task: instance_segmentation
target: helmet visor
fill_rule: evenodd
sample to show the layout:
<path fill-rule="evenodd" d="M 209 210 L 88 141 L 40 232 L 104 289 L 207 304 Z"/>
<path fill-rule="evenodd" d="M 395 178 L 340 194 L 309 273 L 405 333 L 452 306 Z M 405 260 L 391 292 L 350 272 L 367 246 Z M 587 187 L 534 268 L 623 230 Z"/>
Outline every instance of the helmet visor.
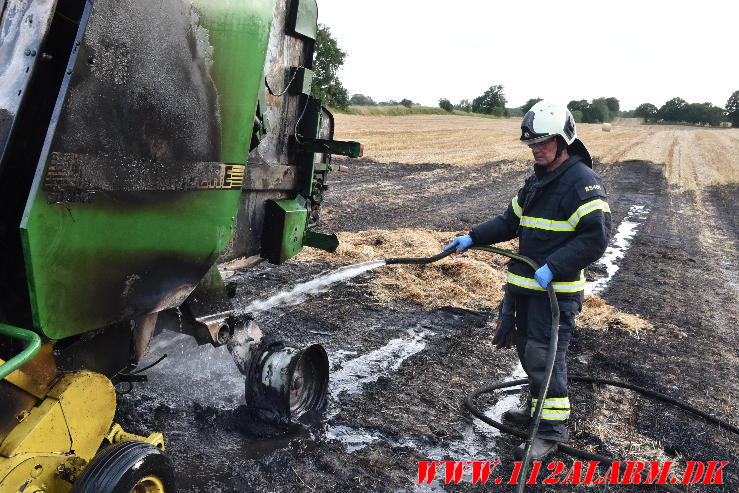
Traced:
<path fill-rule="evenodd" d="M 520 140 L 522 144 L 528 147 L 530 145 L 542 142 L 555 138 L 555 135 L 551 134 L 546 134 L 548 135 L 544 135 L 531 138 L 532 139 Z"/>

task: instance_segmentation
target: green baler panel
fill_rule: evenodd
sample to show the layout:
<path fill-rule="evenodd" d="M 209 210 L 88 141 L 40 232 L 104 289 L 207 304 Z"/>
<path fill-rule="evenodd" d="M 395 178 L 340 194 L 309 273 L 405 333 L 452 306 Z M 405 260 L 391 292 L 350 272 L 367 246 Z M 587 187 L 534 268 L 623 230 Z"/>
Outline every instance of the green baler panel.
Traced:
<path fill-rule="evenodd" d="M 302 249 L 308 212 L 302 203 L 298 199 L 292 200 L 270 200 L 266 202 L 265 217 L 265 228 L 262 240 L 262 248 L 263 254 L 269 262 L 276 264 L 282 263 L 296 255 Z"/>
<path fill-rule="evenodd" d="M 317 24 L 318 12 L 316 0 L 293 0 L 294 16 L 292 29 L 295 33 L 306 37 L 315 40 L 317 32 Z"/>
<path fill-rule="evenodd" d="M 35 326 L 55 340 L 180 304 L 204 276 L 232 236 L 241 188 L 213 178 L 212 172 L 224 164 L 245 165 L 254 117 L 275 0 L 161 0 L 96 0 L 72 72 L 62 93 L 50 128 L 21 226 Z M 80 166 L 95 166 L 96 189 L 85 188 L 74 177 Z M 161 174 L 148 178 L 152 169 L 164 170 L 172 179 L 163 187 Z"/>

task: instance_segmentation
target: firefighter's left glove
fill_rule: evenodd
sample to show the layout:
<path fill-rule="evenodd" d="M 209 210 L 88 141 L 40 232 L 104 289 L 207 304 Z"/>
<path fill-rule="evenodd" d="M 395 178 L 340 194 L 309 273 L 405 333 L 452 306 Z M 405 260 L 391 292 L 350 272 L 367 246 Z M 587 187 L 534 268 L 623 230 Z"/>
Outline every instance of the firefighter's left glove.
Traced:
<path fill-rule="evenodd" d="M 536 280 L 542 288 L 546 289 L 549 284 L 553 278 L 553 274 L 548 266 L 549 265 L 545 265 L 536 270 L 535 275 Z"/>
<path fill-rule="evenodd" d="M 513 344 L 514 327 L 515 326 L 513 313 L 509 315 L 503 315 L 499 316 L 497 324 L 496 332 L 492 341 L 495 346 L 500 349 L 505 348 L 511 348 Z"/>
<path fill-rule="evenodd" d="M 506 291 L 498 309 L 498 320 L 495 334 L 493 340 L 493 344 L 500 348 L 510 348 L 513 344 L 513 338 L 515 326 L 515 304 L 513 296 Z"/>

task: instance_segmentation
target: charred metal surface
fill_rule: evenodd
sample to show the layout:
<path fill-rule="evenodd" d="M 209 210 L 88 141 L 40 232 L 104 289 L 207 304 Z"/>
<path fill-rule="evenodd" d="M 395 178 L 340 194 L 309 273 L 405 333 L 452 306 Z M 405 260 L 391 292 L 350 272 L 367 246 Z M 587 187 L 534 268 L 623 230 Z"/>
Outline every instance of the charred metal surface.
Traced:
<path fill-rule="evenodd" d="M 103 260 L 100 269 L 106 271 L 106 276 L 115 282 L 107 284 L 109 295 L 105 297 L 111 304 L 99 307 L 100 313 L 118 313 L 117 320 L 128 320 L 145 313 L 156 312 L 179 306 L 191 293 L 203 277 L 214 260 L 213 258 L 204 260 L 192 259 L 175 252 L 163 252 L 156 254 L 141 254 L 135 260 L 131 259 L 127 262 L 120 262 L 120 258 Z"/>
<path fill-rule="evenodd" d="M 287 346 L 282 343 L 266 339 L 254 350 L 246 377 L 245 390 L 247 404 L 257 416 L 266 421 L 277 423 L 288 423 L 298 420 L 302 415 L 320 410 L 326 405 L 327 399 L 329 364 L 327 354 L 322 346 L 315 344 L 302 350 Z"/>
<path fill-rule="evenodd" d="M 216 266 L 212 266 L 210 269 L 187 299 L 187 304 L 190 309 L 192 314 L 198 319 L 216 313 L 230 311 L 233 307 L 224 282 Z"/>
<path fill-rule="evenodd" d="M 185 301 L 179 308 L 166 310 L 159 312 L 156 331 L 166 330 L 181 333 L 192 337 L 199 345 L 210 344 L 216 347 L 222 345 L 218 336 L 222 329 L 230 334 L 232 330 L 231 325 L 232 321 L 226 317 L 223 317 L 213 320 L 210 325 L 197 320 Z"/>
<path fill-rule="evenodd" d="M 319 166 L 314 168 L 312 193 L 309 202 L 309 224 L 314 225 L 319 224 L 320 206 L 323 200 L 323 193 L 328 190 L 327 180 L 328 172 L 331 162 L 331 154 L 326 153 L 316 154 L 316 163 L 320 163 L 324 166 Z M 320 126 L 318 135 L 320 139 L 333 140 L 334 132 L 334 118 L 331 112 L 322 107 L 321 113 Z"/>
<path fill-rule="evenodd" d="M 301 117 L 296 126 L 297 132 L 290 142 L 290 146 L 294 155 L 294 160 L 298 164 L 299 172 L 299 178 L 302 187 L 301 194 L 309 198 L 314 190 L 314 174 L 315 156 L 313 152 L 304 150 L 301 145 L 302 139 L 311 140 L 317 138 L 320 132 L 321 116 L 323 109 L 321 105 L 321 101 L 311 96 L 301 96 L 304 106 Z"/>
<path fill-rule="evenodd" d="M 9 111 L 5 108 L 0 108 L 0 149 L 2 149 L 2 152 L 0 152 L 0 167 L 2 167 L 2 157 L 7 146 L 7 142 L 9 141 L 13 123 L 14 119 L 14 115 Z"/>
<path fill-rule="evenodd" d="M 212 189 L 240 190 L 244 182 L 245 166 L 206 162 L 180 161 L 158 161 L 144 158 L 126 157 L 53 152 L 44 178 L 44 189 L 48 194 L 50 202 L 88 202 L 95 191 L 122 192 L 147 191 L 174 191 Z"/>
<path fill-rule="evenodd" d="M 136 318 L 132 322 L 133 327 L 134 349 L 133 353 L 135 362 L 137 363 L 143 359 L 147 354 L 150 341 L 157 325 L 158 313 L 144 315 Z"/>
<path fill-rule="evenodd" d="M 264 113 L 270 123 L 270 129 L 250 158 L 250 162 L 255 160 L 273 164 L 287 164 L 296 165 L 288 148 L 289 137 L 295 133 L 295 127 L 303 108 L 300 96 L 290 93 L 289 88 L 298 67 L 313 68 L 313 42 L 294 36 L 286 35 L 288 29 L 286 23 L 293 7 L 292 0 L 278 0 L 273 20 L 265 67 L 265 77 L 269 92 L 266 96 L 266 109 Z"/>
<path fill-rule="evenodd" d="M 65 339 L 56 343 L 55 354 L 58 368 L 60 372 L 69 372 L 83 369 L 100 373 L 110 377 L 132 364 L 134 347 L 133 340 L 133 331 L 130 322 L 123 322 L 77 336 Z"/>
<path fill-rule="evenodd" d="M 94 176 L 106 183 L 114 183 L 138 171 L 133 163 L 172 162 L 211 163 L 219 161 L 220 127 L 216 89 L 209 73 L 211 47 L 205 30 L 198 26 L 198 18 L 187 2 L 154 2 L 135 0 L 97 0 L 79 53 L 70 84 L 70 91 L 59 121 L 51 151 L 65 155 L 100 156 L 87 162 L 95 166 Z M 127 181 L 140 190 L 158 189 L 160 174 L 145 174 L 137 177 L 129 176 Z M 178 178 L 170 175 L 171 181 L 179 182 Z"/>
<path fill-rule="evenodd" d="M 242 374 L 247 375 L 257 348 L 261 343 L 264 336 L 262 331 L 258 324 L 252 320 L 248 319 L 242 319 L 238 324 L 232 336 L 228 342 L 227 347 L 233 358 L 239 370 Z"/>
<path fill-rule="evenodd" d="M 241 201 L 234 234 L 223 253 L 219 258 L 219 262 L 224 262 L 240 257 L 247 257 L 259 255 L 261 248 L 262 234 L 265 216 L 265 204 L 267 200 L 280 200 L 293 198 L 295 194 L 294 189 L 289 190 L 270 190 L 266 191 L 250 190 L 242 193 Z M 292 167 L 291 175 L 295 175 L 295 167 Z"/>
<path fill-rule="evenodd" d="M 296 169 L 294 166 L 279 165 L 254 165 L 248 167 L 246 178 L 244 185 L 244 190 L 295 190 L 298 184 L 297 180 Z"/>
<path fill-rule="evenodd" d="M 322 108 L 321 123 L 319 133 L 319 138 L 326 140 L 333 140 L 335 124 L 333 115 L 327 108 Z M 330 163 L 331 159 L 331 154 L 317 154 L 316 157 L 317 162 L 324 163 Z"/>
<path fill-rule="evenodd" d="M 232 337 L 239 322 L 229 314 L 234 311 L 230 297 L 221 275 L 215 265 L 211 268 L 188 298 L 182 307 L 182 311 L 187 314 L 187 318 L 195 327 L 194 335 L 200 344 L 209 343 L 215 346 L 223 345 Z M 211 316 L 214 314 L 224 314 L 221 316 Z"/>
<path fill-rule="evenodd" d="M 0 237 L 4 239 L 0 244 L 0 309 L 5 315 L 5 320 L 22 327 L 32 327 L 31 311 L 21 242 L 18 228 L 36 170 L 36 166 L 46 135 L 45 129 L 49 124 L 77 33 L 84 16 L 85 0 L 60 0 L 56 5 L 52 21 L 44 42 L 33 57 L 36 62 L 26 73 L 32 75 L 21 95 L 23 100 L 16 115 L 5 109 L 5 120 L 12 119 L 13 129 L 6 146 L 2 148 L 3 156 L 0 166 L 0 195 L 3 199 L 3 205 L 0 209 Z M 34 9 L 51 3 L 45 1 L 21 2 L 14 1 L 5 4 L 4 20 L 11 10 L 11 5 L 31 4 Z M 0 51 L 14 49 L 15 45 L 4 40 L 0 44 Z M 0 59 L 9 62 L 4 67 L 3 78 L 7 75 L 8 67 L 17 61 L 6 60 L 4 52 Z M 40 18 L 34 17 L 34 22 L 26 24 L 26 29 L 40 26 Z M 23 48 L 21 58 L 28 61 Z M 6 87 L 4 83 L 0 85 L 0 93 Z"/>
<path fill-rule="evenodd" d="M 266 200 L 292 199 L 305 188 L 306 175 L 299 170 L 301 165 L 289 143 L 297 128 L 306 106 L 302 103 L 304 97 L 289 90 L 297 77 L 299 67 L 313 68 L 314 44 L 312 40 L 290 34 L 288 19 L 296 5 L 292 0 L 278 0 L 274 13 L 265 66 L 265 78 L 267 89 L 264 99 L 264 107 L 260 104 L 260 118 L 269 124 L 258 145 L 250 152 L 246 178 L 233 238 L 219 259 L 221 262 L 244 256 L 260 254 Z"/>
<path fill-rule="evenodd" d="M 52 339 L 66 336 L 178 305 L 191 293 L 230 236 L 238 193 L 237 167 L 222 169 L 219 98 L 210 75 L 212 44 L 189 1 L 169 0 L 159 2 L 99 0 L 89 5 L 93 11 L 83 37 L 75 45 L 75 57 L 61 85 L 63 89 L 44 150 L 50 152 L 41 158 L 32 200 L 22 225 L 29 270 L 36 269 L 32 279 L 34 322 Z M 58 183 L 73 185 L 63 191 L 68 196 L 46 196 L 42 174 L 50 164 L 67 166 Z M 196 187 L 230 189 L 222 193 L 210 191 L 193 193 L 170 190 L 193 187 L 191 178 L 203 163 L 215 178 L 194 182 Z M 52 236 L 60 247 L 53 256 L 44 252 L 44 240 Z M 242 39 L 228 30 L 213 39 L 227 46 L 230 39 Z M 89 199 L 89 189 L 97 189 L 91 204 L 73 204 L 69 202 Z M 249 34 L 266 42 L 266 28 Z M 239 4 L 235 9 L 251 16 L 248 4 Z M 192 230 L 176 227 L 192 218 Z M 235 73 L 221 70 L 218 81 Z M 177 182 L 179 169 L 184 169 L 184 180 Z M 111 235 L 99 234 L 110 224 Z M 213 65 L 228 64 L 227 56 Z M 177 177 L 167 181 L 165 170 Z"/>
<path fill-rule="evenodd" d="M 2 165 L 16 118 L 26 95 L 28 87 L 41 57 L 41 48 L 50 26 L 56 0 L 12 0 L 3 3 L 0 21 L 0 170 Z"/>

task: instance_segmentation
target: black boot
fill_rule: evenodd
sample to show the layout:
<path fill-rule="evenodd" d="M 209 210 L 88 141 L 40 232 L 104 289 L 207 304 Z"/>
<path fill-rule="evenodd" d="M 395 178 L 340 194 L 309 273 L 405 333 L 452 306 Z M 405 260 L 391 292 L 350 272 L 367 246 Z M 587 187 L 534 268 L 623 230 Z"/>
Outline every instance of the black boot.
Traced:
<path fill-rule="evenodd" d="M 559 442 L 552 440 L 536 437 L 535 436 L 530 455 L 530 460 L 542 460 L 557 450 L 558 444 Z M 525 453 L 526 441 L 514 449 L 514 458 L 517 460 L 523 460 Z"/>
<path fill-rule="evenodd" d="M 526 403 L 517 408 L 512 408 L 506 411 L 502 415 L 502 419 L 516 424 L 523 425 L 528 425 L 531 421 L 531 405 Z"/>

